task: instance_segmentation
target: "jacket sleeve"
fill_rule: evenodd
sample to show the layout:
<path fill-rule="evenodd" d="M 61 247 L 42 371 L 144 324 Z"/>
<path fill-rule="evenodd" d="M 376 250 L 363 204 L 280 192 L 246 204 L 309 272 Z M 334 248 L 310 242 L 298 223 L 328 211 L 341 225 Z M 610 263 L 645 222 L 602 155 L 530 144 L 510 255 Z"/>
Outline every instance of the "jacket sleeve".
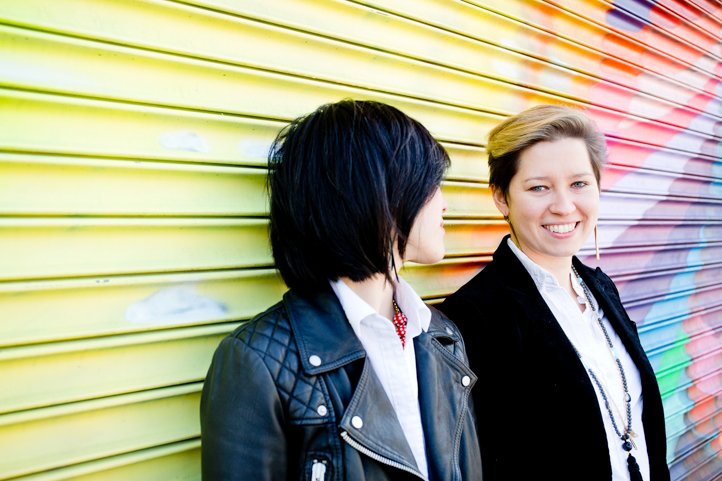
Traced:
<path fill-rule="evenodd" d="M 200 412 L 202 445 L 201 449 L 202 479 L 206 481 L 254 480 L 273 481 L 286 479 L 287 453 L 284 432 L 283 411 L 273 377 L 258 353 L 235 337 L 227 337 L 219 345 L 214 355 L 203 389 Z"/>

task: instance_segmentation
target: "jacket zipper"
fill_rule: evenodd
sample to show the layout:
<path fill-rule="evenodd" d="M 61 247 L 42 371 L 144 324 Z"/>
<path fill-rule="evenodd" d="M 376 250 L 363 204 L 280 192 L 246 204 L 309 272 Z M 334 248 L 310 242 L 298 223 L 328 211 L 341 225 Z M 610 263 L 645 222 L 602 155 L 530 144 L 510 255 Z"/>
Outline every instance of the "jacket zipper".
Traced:
<path fill-rule="evenodd" d="M 324 481 L 325 479 L 326 466 L 325 462 L 314 459 L 312 467 L 311 481 Z"/>
<path fill-rule="evenodd" d="M 419 471 L 392 460 L 384 457 L 374 452 L 363 446 L 351 438 L 347 431 L 342 431 L 341 434 L 342 439 L 355 449 L 377 461 L 390 466 L 413 474 L 425 480 L 427 479 Z"/>

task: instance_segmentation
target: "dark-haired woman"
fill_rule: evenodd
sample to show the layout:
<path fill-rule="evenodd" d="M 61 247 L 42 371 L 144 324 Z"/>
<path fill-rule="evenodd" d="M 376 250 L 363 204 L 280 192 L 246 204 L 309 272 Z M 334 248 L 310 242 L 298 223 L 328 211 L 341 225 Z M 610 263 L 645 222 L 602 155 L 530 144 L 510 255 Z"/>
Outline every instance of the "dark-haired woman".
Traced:
<path fill-rule="evenodd" d="M 491 186 L 496 206 L 508 221 L 512 235 L 504 238 L 490 262 L 480 273 L 439 306 L 458 325 L 467 342 L 475 347 L 469 351 L 470 364 L 481 380 L 473 392 L 477 413 L 485 481 L 527 480 L 584 481 L 668 481 L 664 417 L 659 388 L 633 323 L 622 305 L 615 285 L 601 270 L 584 265 L 574 256 L 596 228 L 599 203 L 599 179 L 606 152 L 604 136 L 583 112 L 564 106 L 536 106 L 504 121 L 490 132 L 488 147 Z"/>
<path fill-rule="evenodd" d="M 453 323 L 425 303 L 396 272 L 405 260 L 434 263 L 444 256 L 442 215 L 446 208 L 439 186 L 449 162 L 448 155 L 423 126 L 389 105 L 349 100 L 327 105 L 292 123 L 276 140 L 269 159 L 270 231 L 273 257 L 289 289 L 281 301 L 225 338 L 217 349 L 204 386 L 201 409 L 203 479 L 209 480 L 464 480 L 481 478 L 478 441 L 468 397 L 475 378 L 468 366 L 462 340 Z"/>

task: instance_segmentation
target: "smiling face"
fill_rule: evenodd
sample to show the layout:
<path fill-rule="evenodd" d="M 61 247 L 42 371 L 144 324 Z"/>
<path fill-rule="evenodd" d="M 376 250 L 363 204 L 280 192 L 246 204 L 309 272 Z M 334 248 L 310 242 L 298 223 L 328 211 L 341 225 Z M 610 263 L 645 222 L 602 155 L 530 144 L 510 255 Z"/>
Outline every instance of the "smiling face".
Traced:
<path fill-rule="evenodd" d="M 443 215 L 447 208 L 441 189 L 437 188 L 435 192 L 418 213 L 412 225 L 407 241 L 405 251 L 405 260 L 426 264 L 431 264 L 440 261 L 443 257 L 445 252 L 444 239 L 445 231 L 443 225 Z"/>
<path fill-rule="evenodd" d="M 539 142 L 522 151 L 519 156 L 518 170 L 511 180 L 506 198 L 497 188 L 493 191 L 494 200 L 501 213 L 508 216 L 512 231 L 512 240 L 527 256 L 540 266 L 549 270 L 561 262 L 570 262 L 572 255 L 576 254 L 589 236 L 597 223 L 599 200 L 599 190 L 585 142 L 577 138 L 562 138 L 557 140 Z"/>

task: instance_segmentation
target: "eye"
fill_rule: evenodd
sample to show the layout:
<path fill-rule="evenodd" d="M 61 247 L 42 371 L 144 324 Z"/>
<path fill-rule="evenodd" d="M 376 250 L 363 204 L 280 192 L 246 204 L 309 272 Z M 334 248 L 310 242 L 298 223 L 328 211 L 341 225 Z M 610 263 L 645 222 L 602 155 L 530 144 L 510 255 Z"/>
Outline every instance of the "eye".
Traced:
<path fill-rule="evenodd" d="M 574 188 L 579 189 L 585 187 L 589 185 L 589 182 L 583 181 L 577 181 L 573 183 L 570 185 Z"/>
<path fill-rule="evenodd" d="M 529 188 L 528 190 L 534 192 L 540 192 L 544 191 L 548 189 L 548 187 L 543 185 L 537 185 Z"/>

